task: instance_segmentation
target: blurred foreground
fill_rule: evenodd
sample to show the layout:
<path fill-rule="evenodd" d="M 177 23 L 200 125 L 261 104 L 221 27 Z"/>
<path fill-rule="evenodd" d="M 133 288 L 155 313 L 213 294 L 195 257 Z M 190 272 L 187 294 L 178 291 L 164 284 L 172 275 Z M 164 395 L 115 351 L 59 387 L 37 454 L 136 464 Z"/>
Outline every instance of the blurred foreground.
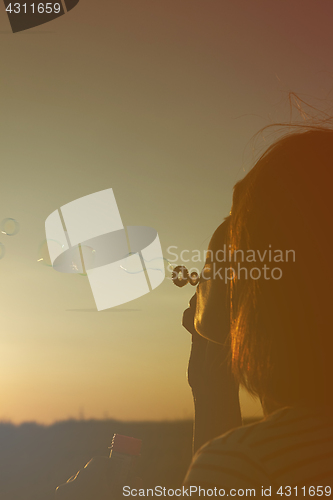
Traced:
<path fill-rule="evenodd" d="M 6 500 L 54 500 L 55 487 L 66 481 L 89 461 L 93 456 L 100 455 L 108 456 L 112 437 L 115 432 L 139 438 L 143 440 L 139 469 L 145 487 L 152 487 L 156 485 L 175 487 L 181 484 L 191 459 L 192 421 L 142 422 L 119 422 L 112 420 L 97 421 L 69 420 L 49 426 L 42 426 L 32 423 L 28 423 L 17 426 L 7 423 L 0 423 L 0 498 Z"/>

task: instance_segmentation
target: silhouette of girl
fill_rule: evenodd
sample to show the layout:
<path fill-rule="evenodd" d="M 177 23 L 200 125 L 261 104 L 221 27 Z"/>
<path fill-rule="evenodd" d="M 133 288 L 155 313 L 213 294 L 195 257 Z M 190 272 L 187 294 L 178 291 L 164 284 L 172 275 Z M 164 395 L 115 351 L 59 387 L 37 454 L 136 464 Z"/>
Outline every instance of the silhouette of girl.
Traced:
<path fill-rule="evenodd" d="M 294 133 L 280 139 L 264 153 L 250 172 L 235 186 L 231 213 L 216 231 L 211 240 L 207 260 L 194 296 L 183 316 L 183 325 L 192 333 L 192 347 L 188 370 L 188 378 L 195 401 L 194 457 L 184 482 L 184 488 L 205 488 L 206 496 L 247 496 L 296 497 L 330 496 L 333 483 L 333 365 L 332 298 L 333 198 L 332 191 L 333 169 L 333 131 L 319 128 Z M 113 498 L 110 482 L 112 462 L 102 457 L 91 462 L 65 485 L 58 490 L 56 498 L 62 500 L 104 500 Z M 238 392 L 240 384 L 260 398 L 266 418 L 258 423 L 242 426 Z M 227 259 L 223 260 L 221 251 L 227 248 Z"/>
<path fill-rule="evenodd" d="M 332 289 L 333 199 L 332 193 L 333 167 L 333 130 L 317 128 L 297 131 L 280 139 L 267 150 L 248 174 L 235 186 L 231 214 L 214 234 L 210 243 L 210 254 L 196 292 L 183 316 L 183 325 L 191 332 L 193 340 L 188 375 L 195 403 L 194 457 L 184 484 L 225 490 L 225 495 L 234 496 L 234 489 L 255 489 L 257 496 L 263 496 L 261 488 L 280 498 L 279 490 L 294 497 L 298 486 L 298 497 L 327 496 L 333 483 L 333 403 L 332 399 L 333 375 Z M 260 399 L 266 417 L 260 422 L 242 427 L 238 395 L 239 383 Z M 220 262 L 216 256 L 225 243 L 230 253 L 227 262 Z M 216 267 L 229 267 L 227 281 L 216 273 Z"/>

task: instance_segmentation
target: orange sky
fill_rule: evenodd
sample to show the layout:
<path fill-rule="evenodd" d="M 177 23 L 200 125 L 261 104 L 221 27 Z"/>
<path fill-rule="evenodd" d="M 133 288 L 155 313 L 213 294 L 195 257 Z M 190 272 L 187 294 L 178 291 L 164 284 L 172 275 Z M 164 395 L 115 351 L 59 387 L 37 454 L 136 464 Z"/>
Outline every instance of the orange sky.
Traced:
<path fill-rule="evenodd" d="M 165 256 L 168 245 L 186 249 L 206 250 L 210 236 L 230 210 L 232 187 L 250 166 L 253 156 L 249 140 L 258 129 L 272 122 L 289 119 L 287 91 L 325 99 L 332 87 L 332 2 L 302 2 L 302 10 L 297 0 L 275 2 L 242 0 L 237 2 L 187 0 L 106 2 L 82 0 L 69 14 L 37 29 L 12 35 L 4 10 L 0 12 L 1 98 L 1 145 L 0 220 L 10 216 L 20 221 L 20 232 L 12 238 L 1 235 L 0 240 L 6 247 L 6 256 L 0 260 L 1 287 L 0 368 L 0 418 L 18 422 L 33 420 L 47 423 L 72 416 L 129 419 L 183 418 L 192 416 L 192 401 L 185 374 L 191 338 L 179 323 L 193 288 L 176 289 L 168 280 L 147 296 L 109 311 L 97 314 L 89 284 L 84 277 L 60 274 L 37 263 L 39 247 L 44 238 L 44 219 L 59 206 L 90 193 L 112 187 L 125 225 L 148 225 L 158 230 Z M 244 396 L 242 402 L 244 415 L 254 414 L 261 409 Z"/>

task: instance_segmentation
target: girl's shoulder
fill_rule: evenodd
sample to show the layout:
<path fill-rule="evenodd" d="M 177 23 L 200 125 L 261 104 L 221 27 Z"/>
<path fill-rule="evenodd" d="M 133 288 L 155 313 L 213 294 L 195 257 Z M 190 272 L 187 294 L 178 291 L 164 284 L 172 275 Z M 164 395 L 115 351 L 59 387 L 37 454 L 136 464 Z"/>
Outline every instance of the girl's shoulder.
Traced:
<path fill-rule="evenodd" d="M 204 445 L 195 455 L 185 480 L 185 484 L 223 484 L 231 488 L 257 488 L 273 486 L 276 481 L 292 481 L 296 470 L 302 471 L 302 464 L 305 456 L 311 465 L 314 475 L 317 467 L 322 467 L 317 459 L 322 453 L 326 456 L 330 453 L 333 461 L 332 445 L 333 433 L 333 418 L 318 409 L 312 409 L 300 407 L 291 408 L 287 407 L 277 411 L 260 421 L 234 429 Z M 326 463 L 327 467 L 332 467 L 332 463 Z"/>

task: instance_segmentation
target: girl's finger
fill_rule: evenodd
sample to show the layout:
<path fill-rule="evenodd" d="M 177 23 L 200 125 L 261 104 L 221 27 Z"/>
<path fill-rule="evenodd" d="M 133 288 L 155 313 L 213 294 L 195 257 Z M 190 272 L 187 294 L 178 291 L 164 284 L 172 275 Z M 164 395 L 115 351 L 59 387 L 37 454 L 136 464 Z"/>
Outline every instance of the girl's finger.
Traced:
<path fill-rule="evenodd" d="M 189 308 L 184 311 L 182 319 L 182 326 L 193 335 L 197 333 L 194 327 L 194 315 L 195 311 L 194 311 L 190 308 Z"/>

